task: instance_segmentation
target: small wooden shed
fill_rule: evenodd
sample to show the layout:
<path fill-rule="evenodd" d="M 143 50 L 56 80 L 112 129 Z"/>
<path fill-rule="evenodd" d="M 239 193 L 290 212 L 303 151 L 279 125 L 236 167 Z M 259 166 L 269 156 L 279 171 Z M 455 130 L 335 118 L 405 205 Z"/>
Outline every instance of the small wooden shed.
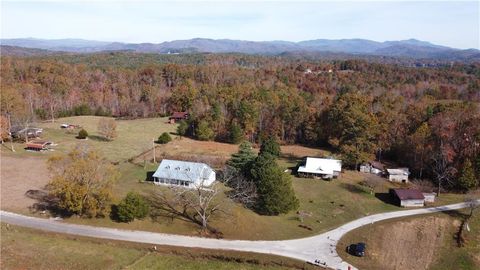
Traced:
<path fill-rule="evenodd" d="M 52 143 L 48 141 L 37 140 L 33 140 L 26 143 L 26 149 L 29 150 L 40 151 L 44 150 L 48 150 L 48 146 L 52 144 Z"/>
<path fill-rule="evenodd" d="M 173 124 L 178 121 L 183 120 L 185 120 L 189 118 L 189 113 L 185 112 L 174 112 L 169 118 L 169 123 Z"/>

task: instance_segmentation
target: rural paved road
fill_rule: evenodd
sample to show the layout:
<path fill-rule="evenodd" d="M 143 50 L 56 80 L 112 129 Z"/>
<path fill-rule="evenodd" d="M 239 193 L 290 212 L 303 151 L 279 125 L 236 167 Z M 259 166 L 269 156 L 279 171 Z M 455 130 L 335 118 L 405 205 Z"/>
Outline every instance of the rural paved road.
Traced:
<path fill-rule="evenodd" d="M 444 206 L 389 212 L 364 217 L 345 224 L 333 230 L 311 237 L 291 240 L 271 241 L 258 241 L 211 239 L 140 231 L 124 230 L 110 228 L 71 224 L 64 223 L 60 221 L 31 217 L 4 211 L 0 211 L 0 218 L 1 222 L 53 232 L 77 235 L 98 238 L 164 245 L 187 247 L 193 247 L 254 252 L 278 255 L 297 259 L 311 263 L 319 260 L 321 266 L 333 269 L 357 269 L 340 258 L 336 251 L 336 246 L 341 237 L 348 232 L 359 227 L 383 220 L 414 215 L 427 214 L 436 212 L 460 209 L 468 207 L 467 203 L 458 203 Z M 480 205 L 480 199 L 474 202 Z"/>

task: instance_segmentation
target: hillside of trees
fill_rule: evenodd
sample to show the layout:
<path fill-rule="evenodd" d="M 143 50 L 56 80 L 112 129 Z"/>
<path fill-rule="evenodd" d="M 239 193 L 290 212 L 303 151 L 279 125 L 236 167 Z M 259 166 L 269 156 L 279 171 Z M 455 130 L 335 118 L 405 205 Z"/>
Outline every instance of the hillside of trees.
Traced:
<path fill-rule="evenodd" d="M 364 161 L 387 158 L 410 168 L 416 178 L 442 179 L 444 188 L 467 189 L 457 180 L 466 166 L 479 178 L 480 170 L 480 63 L 442 65 L 435 67 L 416 67 L 362 60 L 320 60 L 290 57 L 273 57 L 233 54 L 203 54 L 159 56 L 116 52 L 110 53 L 60 56 L 22 57 L 1 57 L 1 117 L 10 115 L 13 123 L 18 124 L 72 115 L 103 115 L 132 118 L 165 116 L 174 111 L 188 111 L 191 116 L 184 131 L 186 135 L 205 140 L 239 142 L 244 138 L 256 144 L 268 136 L 275 136 L 284 144 L 297 143 L 329 147 L 342 156 L 346 165 L 353 168 Z"/>

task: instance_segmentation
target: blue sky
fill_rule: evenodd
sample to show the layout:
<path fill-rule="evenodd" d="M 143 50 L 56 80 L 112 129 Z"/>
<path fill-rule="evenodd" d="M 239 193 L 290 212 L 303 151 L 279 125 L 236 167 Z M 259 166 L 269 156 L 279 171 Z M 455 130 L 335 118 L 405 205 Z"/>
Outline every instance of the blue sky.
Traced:
<path fill-rule="evenodd" d="M 296 41 L 323 38 L 327 39 L 360 38 L 382 41 L 414 38 L 457 48 L 480 48 L 480 17 L 480 1 L 463 2 L 459 1 L 429 1 L 425 2 L 409 1 L 372 1 L 368 2 L 358 1 L 308 1 L 304 2 L 292 1 L 178 1 L 174 2 L 160 1 L 7 1 L 1 0 L 1 38 L 31 37 L 52 39 L 63 38 L 78 38 L 108 41 L 135 42 L 158 42 L 199 37 L 236 39 L 260 41 L 269 40 L 281 40 Z"/>

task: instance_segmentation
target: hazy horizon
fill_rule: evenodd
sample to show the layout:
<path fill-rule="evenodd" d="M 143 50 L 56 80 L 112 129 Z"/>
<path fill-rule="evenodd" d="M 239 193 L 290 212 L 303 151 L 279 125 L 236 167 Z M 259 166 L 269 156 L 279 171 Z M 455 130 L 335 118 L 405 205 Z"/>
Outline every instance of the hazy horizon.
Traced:
<path fill-rule="evenodd" d="M 387 1 L 365 2 L 358 1 L 348 2 L 335 2 L 317 1 L 301 2 L 241 1 L 191 2 L 143 1 L 137 2 L 125 1 L 67 2 L 63 1 L 49 2 L 40 1 L 28 2 L 2 1 L 1 38 L 80 39 L 110 42 L 135 43 L 159 43 L 176 40 L 186 40 L 196 38 L 256 41 L 289 41 L 294 42 L 319 39 L 365 39 L 381 42 L 414 39 L 430 42 L 434 44 L 463 49 L 473 48 L 480 49 L 479 9 L 480 5 L 478 1 L 462 2 L 457 1 L 445 2 Z"/>

